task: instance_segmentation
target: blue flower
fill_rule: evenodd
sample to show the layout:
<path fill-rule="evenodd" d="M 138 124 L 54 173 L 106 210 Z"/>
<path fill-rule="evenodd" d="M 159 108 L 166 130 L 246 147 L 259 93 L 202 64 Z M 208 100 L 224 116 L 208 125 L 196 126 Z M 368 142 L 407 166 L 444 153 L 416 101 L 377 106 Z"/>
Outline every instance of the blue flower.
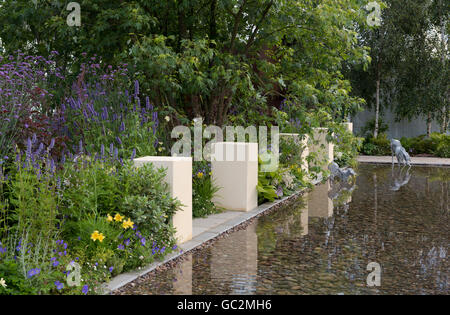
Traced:
<path fill-rule="evenodd" d="M 144 236 L 143 239 L 142 237 L 140 241 L 142 246 L 145 246 L 146 244 L 146 240 Z"/>
<path fill-rule="evenodd" d="M 52 265 L 54 266 L 52 267 L 57 267 L 59 265 L 59 261 L 55 260 Z"/>
<path fill-rule="evenodd" d="M 125 248 L 123 244 L 119 244 L 118 247 L 119 250 L 124 250 L 124 248 Z"/>
<path fill-rule="evenodd" d="M 82 289 L 82 293 L 86 295 L 88 293 L 89 289 L 88 285 L 84 285 Z"/>
<path fill-rule="evenodd" d="M 35 268 L 30 270 L 29 270 L 27 274 L 27 278 L 30 278 L 34 276 L 39 274 L 41 270 L 39 268 Z"/>
<path fill-rule="evenodd" d="M 111 274 L 114 268 L 112 266 L 109 268 L 109 271 Z"/>
<path fill-rule="evenodd" d="M 59 281 L 55 281 L 54 283 L 57 289 L 58 290 L 59 290 L 63 289 L 64 285 L 64 284 Z"/>
<path fill-rule="evenodd" d="M 126 246 L 129 246 L 130 242 L 130 239 L 129 238 L 125 240 L 124 243 Z"/>

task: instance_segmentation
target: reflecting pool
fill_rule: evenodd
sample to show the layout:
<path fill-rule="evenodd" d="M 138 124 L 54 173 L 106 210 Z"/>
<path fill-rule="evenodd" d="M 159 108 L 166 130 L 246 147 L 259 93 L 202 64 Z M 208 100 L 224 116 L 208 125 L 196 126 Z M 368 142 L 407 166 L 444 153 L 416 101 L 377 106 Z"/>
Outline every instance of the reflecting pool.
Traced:
<path fill-rule="evenodd" d="M 449 294 L 449 273 L 448 250 L 450 238 L 449 215 L 449 194 L 450 168 L 418 167 L 406 168 L 361 164 L 358 170 L 359 174 L 354 185 L 326 182 L 286 207 L 258 219 L 245 228 L 216 241 L 210 246 L 187 256 L 172 268 L 154 274 L 147 281 L 126 287 L 126 294 Z M 375 279 L 367 267 L 372 261 L 381 267 L 380 286 L 368 286 L 367 279 Z"/>

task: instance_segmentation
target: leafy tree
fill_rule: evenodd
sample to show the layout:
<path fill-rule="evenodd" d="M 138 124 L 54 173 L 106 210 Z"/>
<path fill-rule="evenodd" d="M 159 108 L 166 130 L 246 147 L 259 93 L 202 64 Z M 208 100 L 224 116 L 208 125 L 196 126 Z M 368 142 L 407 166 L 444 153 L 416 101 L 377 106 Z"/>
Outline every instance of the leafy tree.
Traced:
<path fill-rule="evenodd" d="M 402 1 L 386 0 L 386 7 L 383 11 L 380 27 L 375 29 L 367 29 L 361 32 L 361 43 L 371 47 L 372 62 L 367 73 L 354 67 L 349 76 L 354 84 L 356 94 L 366 99 L 371 107 L 375 107 L 375 120 L 374 137 L 378 136 L 379 122 L 379 112 L 381 107 L 392 107 L 397 115 L 397 119 L 410 118 L 426 115 L 428 125 L 428 134 L 431 134 L 431 123 L 434 118 L 442 119 L 443 125 L 448 124 L 448 73 L 448 53 L 445 42 L 445 27 L 441 27 L 448 21 L 448 6 L 439 0 L 408 0 Z M 447 129 L 442 127 L 443 132 Z"/>
<path fill-rule="evenodd" d="M 105 63 L 128 62 L 135 76 L 140 78 L 142 88 L 157 106 L 167 106 L 169 110 L 189 118 L 202 115 L 206 122 L 221 125 L 231 119 L 235 123 L 249 124 L 270 119 L 273 115 L 272 109 L 285 99 L 301 113 L 307 111 L 313 112 L 320 108 L 334 118 L 340 119 L 363 104 L 363 100 L 350 95 L 351 86 L 342 73 L 342 63 L 367 64 L 369 60 L 366 48 L 359 45 L 357 24 L 365 20 L 367 12 L 361 8 L 369 1 L 363 0 L 290 0 L 141 0 L 129 1 L 81 0 L 81 27 L 69 27 L 66 22 L 68 1 L 36 1 L 36 5 L 27 0 L 4 0 L 0 13 L 1 22 L 0 35 L 7 53 L 20 49 L 37 54 L 47 55 L 51 50 L 58 50 L 67 74 L 76 73 L 79 68 L 78 56 L 83 52 L 100 55 Z"/>

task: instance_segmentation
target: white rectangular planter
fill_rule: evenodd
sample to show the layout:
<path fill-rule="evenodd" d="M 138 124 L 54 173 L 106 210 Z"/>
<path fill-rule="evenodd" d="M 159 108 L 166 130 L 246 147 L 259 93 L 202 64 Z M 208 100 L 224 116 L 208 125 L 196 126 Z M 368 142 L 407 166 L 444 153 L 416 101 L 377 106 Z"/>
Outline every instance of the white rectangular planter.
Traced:
<path fill-rule="evenodd" d="M 211 162 L 212 178 L 215 184 L 220 188 L 213 201 L 216 205 L 224 208 L 228 210 L 243 211 L 249 211 L 257 208 L 258 196 L 257 190 L 258 178 L 258 143 L 230 142 L 217 142 L 212 145 L 212 157 Z"/>
<path fill-rule="evenodd" d="M 352 134 L 353 132 L 353 123 L 351 122 L 344 122 L 343 124 Z"/>
<path fill-rule="evenodd" d="M 316 153 L 318 158 L 320 162 L 325 165 L 320 165 L 323 170 L 327 170 L 328 166 L 334 159 L 334 144 L 327 142 L 326 137 L 328 132 L 328 128 L 314 128 L 313 135 L 309 145 L 309 152 L 312 153 L 312 152 Z M 318 164 L 313 166 L 319 166 Z"/>
<path fill-rule="evenodd" d="M 135 159 L 134 160 L 135 166 L 140 166 L 147 163 L 152 163 L 155 168 L 166 168 L 166 181 L 170 187 L 171 197 L 176 198 L 183 204 L 182 208 L 178 211 L 175 214 L 172 221 L 173 225 L 176 229 L 176 237 L 179 244 L 180 244 L 192 239 L 192 157 L 176 157 L 154 156 L 147 156 Z"/>

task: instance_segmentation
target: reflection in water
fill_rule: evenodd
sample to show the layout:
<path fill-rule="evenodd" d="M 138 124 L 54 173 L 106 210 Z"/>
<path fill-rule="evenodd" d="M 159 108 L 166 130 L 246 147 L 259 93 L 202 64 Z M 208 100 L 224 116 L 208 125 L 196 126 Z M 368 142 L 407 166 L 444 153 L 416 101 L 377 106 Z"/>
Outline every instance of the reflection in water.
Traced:
<path fill-rule="evenodd" d="M 403 186 L 407 185 L 411 177 L 410 171 L 411 167 L 402 167 L 397 171 L 394 167 L 394 165 L 392 165 L 392 179 L 393 183 L 391 189 L 393 191 L 397 191 Z M 407 171 L 403 173 L 404 169 Z"/>
<path fill-rule="evenodd" d="M 232 294 L 250 294 L 256 292 L 256 287 L 258 243 L 256 232 L 256 225 L 252 224 L 246 229 L 237 231 L 226 238 L 218 240 L 211 249 L 211 276 L 212 284 L 220 286 L 224 277 L 231 280 L 230 290 Z M 235 254 L 240 252 L 240 256 Z"/>
<path fill-rule="evenodd" d="M 448 277 L 448 247 L 450 238 L 448 185 L 450 178 L 450 168 L 427 168 L 413 167 L 407 184 L 402 185 L 400 190 L 392 190 L 392 171 L 389 166 L 361 165 L 355 187 L 330 187 L 329 183 L 320 186 L 299 201 L 260 218 L 241 231 L 234 232 L 210 246 L 197 252 L 173 268 L 159 273 L 147 281 L 128 288 L 128 293 L 135 294 L 334 294 L 449 294 Z M 382 266 L 381 287 L 367 287 L 366 280 L 369 273 L 366 269 L 368 262 L 377 262 Z M 402 173 L 403 182 L 408 171 Z"/>
<path fill-rule="evenodd" d="M 330 181 L 327 181 L 326 183 L 316 186 L 313 190 L 309 195 L 308 201 L 308 205 L 309 217 L 314 217 L 327 218 L 333 216 L 333 202 L 331 198 L 329 198 L 328 194 L 330 190 Z"/>
<path fill-rule="evenodd" d="M 177 277 L 173 283 L 173 294 L 182 295 L 190 295 L 193 293 L 192 286 L 192 253 L 187 253 L 185 259 L 175 266 L 174 273 Z"/>

